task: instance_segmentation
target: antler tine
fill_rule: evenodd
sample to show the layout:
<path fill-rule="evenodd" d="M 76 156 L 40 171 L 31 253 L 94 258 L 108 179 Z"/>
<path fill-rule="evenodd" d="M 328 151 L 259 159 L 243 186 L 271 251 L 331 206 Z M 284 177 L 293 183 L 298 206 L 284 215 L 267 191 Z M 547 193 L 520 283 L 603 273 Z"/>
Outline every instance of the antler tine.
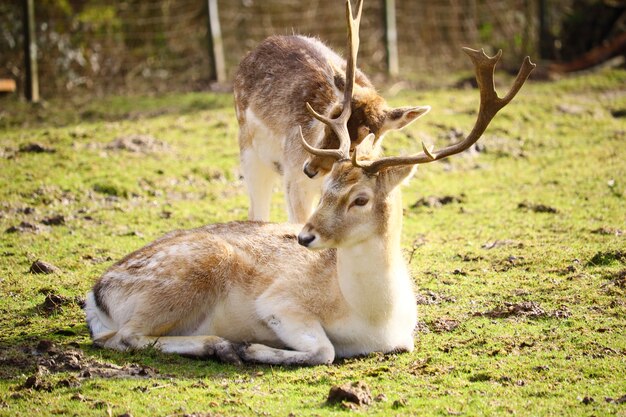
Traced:
<path fill-rule="evenodd" d="M 300 127 L 301 140 L 306 150 L 311 153 L 318 156 L 327 156 L 332 157 L 338 160 L 349 157 L 350 145 L 351 141 L 347 127 L 347 123 L 352 111 L 351 106 L 352 96 L 356 75 L 356 63 L 359 45 L 359 29 L 362 13 L 363 0 L 358 0 L 356 17 L 353 16 L 350 0 L 346 0 L 346 19 L 348 27 L 348 56 L 346 64 L 346 80 L 342 105 L 342 112 L 337 118 L 332 119 L 319 113 L 312 108 L 309 103 L 306 103 L 306 107 L 310 114 L 318 120 L 331 128 L 337 136 L 340 142 L 339 149 L 319 149 L 311 147 L 306 141 L 302 135 L 302 130 Z"/>
<path fill-rule="evenodd" d="M 495 89 L 494 78 L 495 67 L 502 54 L 501 50 L 493 57 L 487 56 L 483 49 L 479 51 L 464 47 L 463 51 L 470 57 L 475 67 L 476 77 L 480 91 L 480 107 L 474 127 L 466 138 L 462 141 L 444 148 L 438 151 L 430 151 L 422 144 L 424 151 L 414 155 L 403 157 L 392 157 L 382 158 L 365 165 L 357 164 L 370 173 L 374 173 L 386 167 L 401 165 L 421 164 L 435 161 L 461 152 L 471 147 L 482 135 L 497 112 L 509 103 L 519 91 L 536 65 L 530 61 L 529 57 L 525 58 L 510 90 L 503 98 L 499 97 Z"/>
<path fill-rule="evenodd" d="M 316 156 L 329 157 L 339 160 L 345 158 L 344 154 L 341 151 L 341 149 L 321 149 L 315 148 L 309 145 L 304 137 L 301 126 L 298 126 L 299 130 L 300 139 L 302 144 L 306 151 Z"/>

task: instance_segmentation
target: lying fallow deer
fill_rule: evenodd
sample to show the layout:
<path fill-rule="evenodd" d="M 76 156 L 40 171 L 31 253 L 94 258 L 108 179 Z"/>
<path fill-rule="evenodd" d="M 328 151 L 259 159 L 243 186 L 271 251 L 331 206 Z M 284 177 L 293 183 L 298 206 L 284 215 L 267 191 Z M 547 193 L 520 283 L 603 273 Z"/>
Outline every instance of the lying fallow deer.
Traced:
<path fill-rule="evenodd" d="M 249 219 L 268 221 L 273 184 L 282 174 L 289 222 L 303 223 L 311 214 L 319 196 L 322 180 L 332 165 L 332 158 L 308 155 L 300 144 L 297 126 L 301 126 L 306 141 L 319 148 L 337 148 L 338 140 L 333 131 L 313 117 L 305 102 L 326 116 L 335 117 L 341 112 L 342 97 L 345 93 L 346 62 L 317 39 L 301 36 L 272 36 L 264 41 L 241 61 L 234 82 L 235 107 L 239 124 L 239 139 L 241 168 L 250 199 Z M 391 108 L 376 91 L 368 78 L 360 71 L 356 70 L 356 81 L 352 98 L 352 110 L 347 125 L 352 148 L 371 132 L 375 135 L 375 153 L 379 152 L 381 140 L 386 132 L 403 128 L 427 112 L 430 106 Z M 362 0 L 358 1 L 355 23 L 358 29 L 362 7 Z"/>
<path fill-rule="evenodd" d="M 244 361 L 286 365 L 311 365 L 331 363 L 336 358 L 379 352 L 411 351 L 414 347 L 413 330 L 417 321 L 416 305 L 411 280 L 401 250 L 402 205 L 399 184 L 411 175 L 416 164 L 431 162 L 464 151 L 477 141 L 497 112 L 515 96 L 535 66 L 526 58 L 510 92 L 503 99 L 497 96 L 493 83 L 493 73 L 500 54 L 492 58 L 479 51 L 464 49 L 475 65 L 481 100 L 476 124 L 465 140 L 436 152 L 427 150 L 412 156 L 362 160 L 361 156 L 370 152 L 375 137 L 372 133 L 358 146 L 350 159 L 350 138 L 345 127 L 351 101 L 348 95 L 344 100 L 344 116 L 338 120 L 324 119 L 340 140 L 339 149 L 318 149 L 310 146 L 301 135 L 302 144 L 311 154 L 335 160 L 323 187 L 320 204 L 304 226 L 250 222 L 216 224 L 185 231 L 175 231 L 130 254 L 107 270 L 87 296 L 86 317 L 95 344 L 119 350 L 152 346 L 162 351 L 200 357 L 215 357 L 234 364 Z M 348 75 L 347 88 L 355 81 Z"/>

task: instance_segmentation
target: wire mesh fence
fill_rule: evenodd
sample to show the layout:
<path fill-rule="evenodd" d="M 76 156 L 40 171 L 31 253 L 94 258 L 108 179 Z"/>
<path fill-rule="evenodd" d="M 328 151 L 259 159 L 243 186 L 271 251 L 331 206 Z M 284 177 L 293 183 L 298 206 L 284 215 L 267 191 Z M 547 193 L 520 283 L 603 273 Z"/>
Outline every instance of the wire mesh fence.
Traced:
<path fill-rule="evenodd" d="M 135 93 L 202 90 L 208 87 L 212 78 L 208 36 L 208 9 L 206 0 L 128 0 L 113 2 L 105 0 L 44 0 L 36 2 L 36 35 L 38 53 L 40 88 L 43 98 L 85 91 L 97 94 L 128 92 Z M 488 50 L 506 49 L 505 58 L 515 67 L 523 55 L 537 52 L 539 35 L 537 0 L 394 0 L 397 20 L 400 74 L 403 78 L 422 71 L 456 70 L 467 66 L 459 51 L 461 46 L 484 47 Z M 230 80 L 240 59 L 259 42 L 269 35 L 298 33 L 318 37 L 341 53 L 344 48 L 346 33 L 343 0 L 218 0 L 227 74 Z M 20 87 L 24 82 L 22 0 L 5 0 L 0 5 L 0 77 L 16 78 Z M 369 74 L 385 73 L 386 66 L 384 0 L 365 1 L 361 31 L 359 63 Z M 572 0 L 557 0 L 550 3 L 552 9 L 568 8 Z"/>

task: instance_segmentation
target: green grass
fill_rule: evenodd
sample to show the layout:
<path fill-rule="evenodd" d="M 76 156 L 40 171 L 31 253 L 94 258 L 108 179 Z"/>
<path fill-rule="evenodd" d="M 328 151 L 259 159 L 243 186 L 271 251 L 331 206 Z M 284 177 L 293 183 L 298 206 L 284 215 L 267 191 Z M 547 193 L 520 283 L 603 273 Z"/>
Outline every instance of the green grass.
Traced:
<path fill-rule="evenodd" d="M 419 304 L 420 322 L 414 353 L 370 356 L 313 368 L 287 368 L 252 365 L 239 367 L 146 351 L 119 353 L 92 348 L 77 297 L 83 297 L 98 276 L 114 261 L 170 230 L 246 218 L 248 201 L 238 171 L 237 127 L 230 94 L 197 93 L 162 97 L 120 97 L 74 102 L 53 101 L 37 107 L 6 97 L 0 103 L 0 415 L 109 415 L 159 416 L 204 413 L 208 415 L 335 415 L 355 412 L 325 402 L 331 386 L 363 379 L 375 396 L 383 393 L 386 399 L 358 409 L 365 415 L 458 415 L 577 416 L 626 415 L 626 404 L 606 401 L 626 395 L 626 183 L 626 71 L 613 70 L 563 79 L 555 83 L 529 82 L 514 101 L 497 116 L 482 140 L 487 152 L 454 157 L 446 162 L 423 166 L 405 188 L 404 245 L 418 292 L 431 302 Z M 418 151 L 420 139 L 443 147 L 455 128 L 467 133 L 473 122 L 479 94 L 472 90 L 403 91 L 389 100 L 393 105 L 432 104 L 432 112 L 402 132 L 386 137 L 387 154 Z M 155 378 L 82 378 L 72 369 L 39 376 L 44 385 L 26 388 L 28 378 L 36 373 L 36 364 L 50 354 L 34 351 L 40 340 L 51 340 L 59 351 L 82 350 L 86 359 L 117 365 L 135 364 L 156 369 Z M 115 139 L 137 134 L 155 140 L 143 153 L 108 147 Z M 438 207 L 413 206 L 420 198 L 454 196 L 462 200 Z M 51 276 L 28 272 L 34 260 L 50 262 L 61 270 Z M 279 191 L 272 205 L 273 220 L 287 219 Z M 59 296 L 64 306 L 47 311 L 42 304 L 49 295 Z M 30 143 L 39 143 L 55 152 L 32 153 L 19 150 Z M 63 215 L 63 225 L 43 225 L 43 219 Z M 514 309 L 533 302 L 540 310 L 526 314 Z M 24 222 L 39 230 L 4 232 Z M 508 318 L 495 314 L 511 308 Z"/>

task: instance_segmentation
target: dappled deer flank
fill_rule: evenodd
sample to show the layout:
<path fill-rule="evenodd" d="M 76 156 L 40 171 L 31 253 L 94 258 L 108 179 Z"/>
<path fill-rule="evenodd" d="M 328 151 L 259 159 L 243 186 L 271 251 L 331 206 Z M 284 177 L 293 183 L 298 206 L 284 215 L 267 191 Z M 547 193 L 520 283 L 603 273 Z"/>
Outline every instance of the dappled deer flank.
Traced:
<path fill-rule="evenodd" d="M 436 152 L 429 149 L 422 143 L 423 152 L 409 156 L 401 156 L 382 158 L 372 162 L 358 163 L 358 155 L 354 152 L 352 159 L 354 164 L 360 166 L 369 173 L 377 172 L 384 168 L 392 166 L 421 164 L 435 161 L 465 151 L 478 141 L 497 112 L 509 103 L 519 91 L 536 65 L 530 61 L 529 57 L 525 58 L 510 90 L 503 98 L 498 97 L 495 87 L 494 78 L 495 67 L 502 54 L 501 50 L 493 57 L 487 56 L 484 52 L 464 47 L 463 51 L 469 56 L 473 63 L 480 92 L 480 106 L 475 125 L 468 136 L 463 140 Z"/>
<path fill-rule="evenodd" d="M 378 157 L 382 139 L 388 131 L 401 129 L 428 112 L 429 106 L 391 108 L 376 91 L 370 81 L 355 65 L 359 44 L 358 32 L 362 11 L 362 0 L 358 1 L 354 16 L 349 0 L 346 0 L 346 19 L 348 28 L 347 63 L 318 39 L 302 36 L 272 36 L 262 42 L 241 61 L 234 82 L 234 93 L 239 131 L 241 168 L 250 199 L 249 220 L 269 220 L 271 197 L 274 181 L 282 174 L 289 221 L 302 223 L 309 217 L 319 196 L 324 176 L 328 174 L 339 153 L 350 153 L 370 132 L 376 137 L 366 153 Z M 314 154 L 308 154 L 301 144 L 301 137 L 305 137 L 305 143 L 320 150 Z"/>

